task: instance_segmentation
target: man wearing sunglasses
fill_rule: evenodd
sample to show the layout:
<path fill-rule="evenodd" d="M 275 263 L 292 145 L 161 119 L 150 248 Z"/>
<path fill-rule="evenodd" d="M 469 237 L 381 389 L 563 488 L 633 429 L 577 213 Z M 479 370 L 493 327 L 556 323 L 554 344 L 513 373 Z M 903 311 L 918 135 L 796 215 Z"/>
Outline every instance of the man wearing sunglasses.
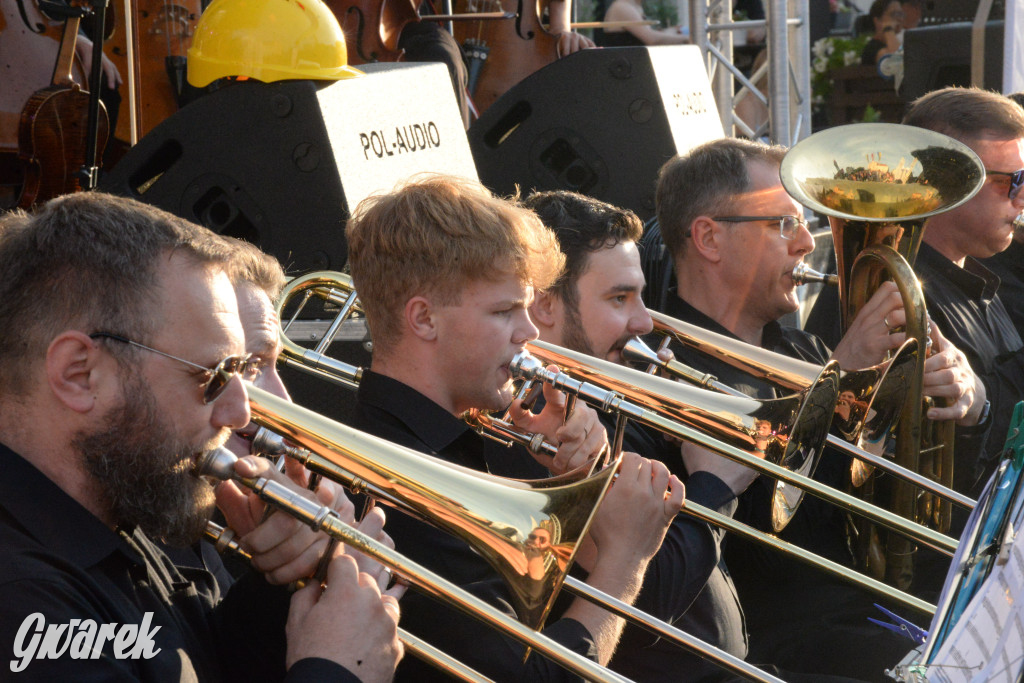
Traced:
<path fill-rule="evenodd" d="M 1024 210 L 1024 113 L 1016 103 L 999 94 L 972 88 L 947 88 L 924 95 L 909 106 L 903 122 L 951 136 L 970 147 L 980 158 L 986 170 L 986 180 L 980 191 L 966 203 L 929 219 L 915 266 L 923 284 L 929 315 L 964 353 L 986 387 L 991 424 L 987 447 L 970 463 L 958 457 L 954 474 L 956 487 L 975 497 L 997 465 L 1015 404 L 1024 397 L 1024 344 L 1005 308 L 999 286 L 999 279 L 979 261 L 1006 250 L 1013 240 L 1014 223 Z"/>
<path fill-rule="evenodd" d="M 904 334 L 893 331 L 906 321 L 897 287 L 887 282 L 867 302 L 833 352 L 815 336 L 778 322 L 800 308 L 792 271 L 815 247 L 800 205 L 783 189 L 778 173 L 785 149 L 730 137 L 707 143 L 667 162 L 661 170 L 655 195 L 661 236 L 672 258 L 678 285 L 666 295 L 664 310 L 668 315 L 755 346 L 820 365 L 832 358 L 846 371 L 871 367 L 904 342 Z M 735 539 L 726 544 L 725 555 L 747 617 L 751 661 L 770 662 L 784 669 L 875 679 L 905 653 L 906 645 L 890 633 L 866 625 L 875 596 L 772 551 Z M 807 495 L 781 537 L 836 562 L 852 567 L 853 559 L 847 544 L 846 515 L 839 508 Z M 936 336 L 943 354 L 925 369 L 936 371 L 925 380 L 927 391 L 961 395 L 961 401 L 944 412 L 947 417 L 964 419 L 973 405 L 975 381 L 961 355 Z M 679 359 L 758 399 L 776 398 L 785 393 L 710 356 L 676 348 Z M 741 496 L 736 518 L 765 531 L 771 529 L 768 518 L 775 481 L 760 476 Z M 830 487 L 845 489 L 849 479 L 850 457 L 826 448 L 813 476 Z"/>
<path fill-rule="evenodd" d="M 254 379 L 260 364 L 247 355 L 234 292 L 227 273 L 232 252 L 222 239 L 204 229 L 138 202 L 95 193 L 80 193 L 53 200 L 33 215 L 10 214 L 0 228 L 0 454 L 4 475 L 0 479 L 0 663 L 28 680 L 258 680 L 328 676 L 388 680 L 402 651 L 396 632 L 397 610 L 351 557 L 337 552 L 329 563 L 326 588 L 312 585 L 290 597 L 281 584 L 312 575 L 318 565 L 317 538 L 292 536 L 301 525 L 282 523 L 284 515 L 272 515 L 261 531 L 269 551 L 252 548 L 257 563 L 279 567 L 265 577 L 252 573 L 223 591 L 219 561 L 204 554 L 184 563 L 171 559 L 185 556 L 163 548 L 193 544 L 202 533 L 215 501 L 212 486 L 192 473 L 197 460 L 250 421 L 243 378 Z M 267 464 L 247 459 L 235 467 L 244 476 L 274 476 Z M 227 515 L 232 526 L 256 525 L 262 510 Z M 231 502 L 231 488 L 219 496 Z"/>

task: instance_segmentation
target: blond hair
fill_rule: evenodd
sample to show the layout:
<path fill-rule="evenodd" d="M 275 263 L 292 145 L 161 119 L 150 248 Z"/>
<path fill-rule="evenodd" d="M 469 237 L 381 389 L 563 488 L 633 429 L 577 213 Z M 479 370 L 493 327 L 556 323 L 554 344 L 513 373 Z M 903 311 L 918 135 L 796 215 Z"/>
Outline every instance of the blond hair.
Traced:
<path fill-rule="evenodd" d="M 460 178 L 444 176 L 418 178 L 388 194 L 369 197 L 357 206 L 346 228 L 351 273 L 377 350 L 387 349 L 401 337 L 402 310 L 409 299 L 419 294 L 434 296 L 440 305 L 457 305 L 465 283 L 510 274 L 540 290 L 552 285 L 565 263 L 553 232 L 544 226 L 536 215 L 511 201 L 497 198 L 480 184 Z"/>

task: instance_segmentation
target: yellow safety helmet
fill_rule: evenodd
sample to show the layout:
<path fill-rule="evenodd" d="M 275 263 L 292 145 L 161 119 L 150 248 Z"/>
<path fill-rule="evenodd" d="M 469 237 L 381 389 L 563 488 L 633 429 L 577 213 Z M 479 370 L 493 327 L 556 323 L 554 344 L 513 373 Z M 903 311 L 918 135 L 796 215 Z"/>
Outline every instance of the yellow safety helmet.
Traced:
<path fill-rule="evenodd" d="M 188 53 L 187 80 L 194 86 L 202 88 L 218 78 L 243 76 L 266 82 L 293 79 L 335 80 L 362 76 L 361 72 L 347 65 L 347 51 L 344 35 L 333 13 L 321 0 L 215 0 L 201 15 Z"/>

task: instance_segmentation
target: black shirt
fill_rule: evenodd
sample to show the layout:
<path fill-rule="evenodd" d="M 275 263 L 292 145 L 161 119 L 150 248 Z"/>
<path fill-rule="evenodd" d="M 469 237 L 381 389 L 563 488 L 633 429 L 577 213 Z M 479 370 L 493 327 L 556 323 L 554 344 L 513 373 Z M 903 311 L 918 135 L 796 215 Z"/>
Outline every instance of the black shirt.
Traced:
<path fill-rule="evenodd" d="M 501 445 L 481 437 L 462 421 L 423 395 L 403 383 L 371 371 L 365 371 L 359 386 L 354 426 L 376 436 L 459 465 L 505 477 L 533 479 L 546 477 L 546 470 L 527 454 L 512 454 Z M 447 605 L 411 590 L 402 598 L 402 627 L 489 677 L 499 681 L 549 681 L 576 680 L 575 676 L 536 652 L 523 664 L 524 647 L 474 618 L 463 615 Z M 494 569 L 462 540 L 391 508 L 387 512 L 386 532 L 393 538 L 397 551 L 448 579 L 515 618 L 508 589 Z M 593 641 L 585 627 L 575 620 L 558 618 L 565 605 L 556 604 L 543 633 L 573 651 L 592 658 L 597 657 Z M 438 671 L 407 655 L 400 664 L 395 679 L 400 681 L 447 680 Z"/>
<path fill-rule="evenodd" d="M 19 630 L 31 614 L 41 614 L 47 625 L 96 624 L 147 625 L 152 641 L 153 658 L 117 659 L 115 645 L 108 641 L 97 658 L 74 658 L 70 655 L 87 643 L 83 626 L 67 626 L 63 633 L 76 633 L 63 655 L 55 659 L 31 659 L 18 679 L 58 681 L 122 680 L 155 681 L 281 680 L 284 676 L 284 625 L 289 603 L 286 590 L 271 586 L 254 573 L 240 580 L 224 595 L 216 577 L 224 577 L 217 556 L 180 549 L 172 553 L 189 559 L 178 565 L 139 529 L 112 531 L 22 457 L 0 444 L 0 600 L 0 660 L 5 671 L 12 660 L 22 660 L 14 653 L 30 644 L 29 637 L 18 641 Z M 288 680 L 358 680 L 339 665 L 320 659 L 305 659 L 288 671 Z"/>
<path fill-rule="evenodd" d="M 876 680 L 906 653 L 909 642 L 866 621 L 868 616 L 878 616 L 871 603 L 882 602 L 874 593 L 862 590 L 756 542 L 733 536 L 724 544 L 724 556 L 732 573 L 750 634 L 749 661 L 771 663 L 787 670 L 804 672 L 805 678 L 789 672 L 782 676 L 785 680 L 826 680 L 824 675 L 841 675 Z M 846 566 L 852 565 L 853 558 L 846 541 L 846 516 L 839 508 L 808 493 L 779 537 Z M 763 327 L 761 348 L 820 365 L 830 357 L 830 350 L 814 335 L 773 322 Z M 676 347 L 676 358 L 757 399 L 775 398 L 783 394 L 772 386 L 707 355 Z M 760 475 L 740 497 L 735 519 L 761 530 L 770 530 L 770 502 L 775 480 Z M 663 310 L 670 316 L 734 339 L 734 334 L 680 298 L 674 289 L 669 292 Z M 813 478 L 834 488 L 843 487 L 849 476 L 850 457 L 834 448 L 825 448 Z"/>
<path fill-rule="evenodd" d="M 741 659 L 746 657 L 748 644 L 743 614 L 736 591 L 721 552 L 725 530 L 680 513 L 670 525 L 663 543 L 649 565 L 635 607 Z M 609 668 L 637 681 L 700 681 L 723 680 L 731 676 L 726 670 L 665 639 L 659 639 L 640 627 L 628 623 Z M 686 499 L 730 517 L 736 509 L 736 498 L 726 484 L 709 472 L 699 472 L 685 478 Z M 681 475 L 679 447 L 641 426 L 629 424 L 622 449 L 665 462 L 670 469 Z"/>
<path fill-rule="evenodd" d="M 975 497 L 994 470 L 1008 430 L 1014 407 L 1024 396 L 1024 345 L 1007 312 L 997 291 L 1000 286 L 999 278 L 977 260 L 968 255 L 962 269 L 926 243 L 922 243 L 914 268 L 922 282 L 929 314 L 947 338 L 965 354 L 972 368 L 985 384 L 988 399 L 991 403 L 991 428 L 958 429 L 955 451 L 954 488 Z M 961 433 L 970 438 L 970 442 L 961 440 Z M 985 448 L 987 436 L 989 447 Z"/>
<path fill-rule="evenodd" d="M 1016 239 L 1011 242 L 1010 247 L 998 254 L 981 262 L 998 276 L 1000 280 L 998 295 L 1017 331 L 1019 336 L 1024 340 L 1024 244 Z"/>

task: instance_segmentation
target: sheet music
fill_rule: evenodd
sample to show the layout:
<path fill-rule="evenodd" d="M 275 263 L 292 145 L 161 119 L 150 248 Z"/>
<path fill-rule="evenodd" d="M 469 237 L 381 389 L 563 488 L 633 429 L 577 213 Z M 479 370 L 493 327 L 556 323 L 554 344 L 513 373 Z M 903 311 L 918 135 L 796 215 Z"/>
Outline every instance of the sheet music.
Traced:
<path fill-rule="evenodd" d="M 1024 542 L 1012 542 L 1006 564 L 995 566 L 941 646 L 927 669 L 927 680 L 931 683 L 1017 683 L 1024 665 L 1024 561 Z"/>

